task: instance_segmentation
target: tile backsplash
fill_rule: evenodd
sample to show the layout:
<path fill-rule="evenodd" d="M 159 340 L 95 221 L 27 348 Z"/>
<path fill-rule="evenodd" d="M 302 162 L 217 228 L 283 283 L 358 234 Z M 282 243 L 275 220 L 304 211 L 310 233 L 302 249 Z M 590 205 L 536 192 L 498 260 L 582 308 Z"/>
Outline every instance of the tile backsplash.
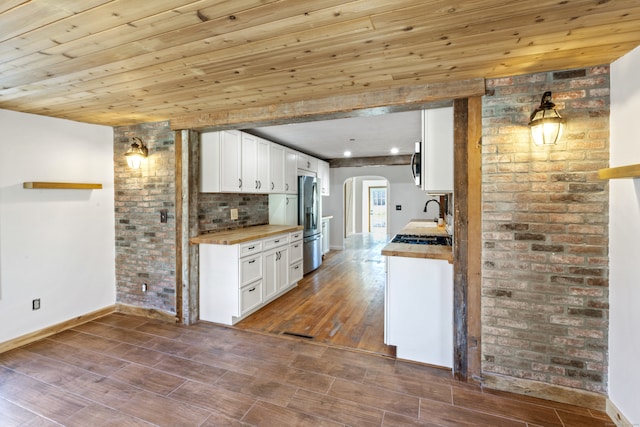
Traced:
<path fill-rule="evenodd" d="M 269 224 L 269 214 L 268 195 L 264 194 L 211 193 L 199 193 L 198 212 L 199 232 L 204 233 L 265 224 Z M 238 220 L 231 220 L 230 209 L 238 209 Z"/>

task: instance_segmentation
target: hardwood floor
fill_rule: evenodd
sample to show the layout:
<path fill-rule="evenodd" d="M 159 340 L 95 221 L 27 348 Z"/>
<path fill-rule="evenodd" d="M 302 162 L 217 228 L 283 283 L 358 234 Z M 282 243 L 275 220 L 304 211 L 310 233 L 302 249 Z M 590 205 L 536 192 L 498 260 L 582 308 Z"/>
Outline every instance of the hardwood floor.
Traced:
<path fill-rule="evenodd" d="M 386 278 L 384 257 L 380 253 L 382 248 L 388 241 L 385 235 L 363 234 L 349 237 L 346 241 L 346 251 L 330 251 L 319 269 L 307 275 L 298 283 L 298 287 L 237 324 L 236 327 L 247 330 L 279 334 L 293 334 L 307 337 L 312 340 L 333 345 L 369 351 L 385 355 L 395 356 L 394 348 L 384 345 L 384 294 Z"/>
<path fill-rule="evenodd" d="M 445 371 L 376 355 L 346 350 L 296 338 L 251 332 L 204 323 L 188 327 L 120 314 L 112 314 L 23 347 L 0 354 L 0 426 L 249 426 L 543 426 L 571 427 L 614 426 L 603 413 L 579 407 L 505 393 L 489 392 L 476 386 L 454 382 Z"/>

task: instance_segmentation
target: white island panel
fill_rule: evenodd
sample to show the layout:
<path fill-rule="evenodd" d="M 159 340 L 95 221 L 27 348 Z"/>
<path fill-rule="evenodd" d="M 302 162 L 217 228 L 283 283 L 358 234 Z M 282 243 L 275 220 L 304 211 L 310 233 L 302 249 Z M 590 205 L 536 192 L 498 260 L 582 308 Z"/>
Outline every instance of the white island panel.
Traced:
<path fill-rule="evenodd" d="M 389 256 L 387 260 L 387 282 L 385 316 L 386 344 L 397 346 L 397 357 L 403 359 L 449 368 L 453 367 L 453 265 L 443 260 Z"/>

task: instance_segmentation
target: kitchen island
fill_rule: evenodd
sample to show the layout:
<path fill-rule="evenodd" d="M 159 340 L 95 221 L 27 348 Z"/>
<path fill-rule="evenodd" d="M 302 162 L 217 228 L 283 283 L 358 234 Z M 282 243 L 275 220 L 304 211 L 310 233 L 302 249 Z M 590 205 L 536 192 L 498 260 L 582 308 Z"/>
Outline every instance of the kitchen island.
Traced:
<path fill-rule="evenodd" d="M 449 368 L 453 367 L 453 263 L 452 246 L 397 243 L 389 243 L 381 250 L 387 261 L 387 282 L 385 292 L 385 344 L 396 346 L 398 358 Z M 448 236 L 446 229 L 428 221 L 413 220 L 398 233 L 422 236 Z"/>

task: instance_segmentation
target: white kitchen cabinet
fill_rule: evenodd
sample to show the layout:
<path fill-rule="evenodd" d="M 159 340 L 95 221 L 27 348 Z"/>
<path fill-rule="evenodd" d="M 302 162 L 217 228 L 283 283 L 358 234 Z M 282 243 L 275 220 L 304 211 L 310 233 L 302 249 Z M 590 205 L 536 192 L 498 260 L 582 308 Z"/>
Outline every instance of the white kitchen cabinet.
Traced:
<path fill-rule="evenodd" d="M 270 171 L 269 176 L 271 181 L 269 191 L 272 193 L 285 193 L 285 160 L 286 158 L 285 147 L 271 142 L 270 147 L 270 153 L 269 158 L 270 162 Z"/>
<path fill-rule="evenodd" d="M 271 237 L 234 245 L 200 244 L 200 319 L 208 321 L 230 325 L 234 324 L 292 288 L 302 276 L 295 273 L 294 266 L 299 265 L 302 270 L 302 259 L 295 245 L 302 243 L 302 231 L 291 233 L 284 233 Z M 295 258 L 301 258 L 292 263 L 289 254 L 292 247 L 295 251 Z"/>
<path fill-rule="evenodd" d="M 232 131 L 208 132 L 201 134 L 200 147 L 200 157 L 201 161 L 200 170 L 200 192 L 237 192 L 241 191 L 241 164 L 242 160 L 241 155 L 241 131 Z"/>
<path fill-rule="evenodd" d="M 298 225 L 298 195 L 280 194 L 269 194 L 269 224 L 282 225 Z"/>
<path fill-rule="evenodd" d="M 323 255 L 324 255 L 330 251 L 330 218 L 323 218 L 322 221 L 322 227 L 321 231 L 322 239 L 322 251 Z"/>
<path fill-rule="evenodd" d="M 285 172 L 284 191 L 287 194 L 292 194 L 297 195 L 298 193 L 297 153 L 296 151 L 285 147 L 285 164 L 284 168 Z"/>
<path fill-rule="evenodd" d="M 284 234 L 263 240 L 263 247 L 264 251 L 263 256 L 264 264 L 263 287 L 263 301 L 267 301 L 289 286 L 288 276 L 289 270 L 289 234 Z"/>
<path fill-rule="evenodd" d="M 385 344 L 396 346 L 396 354 L 398 358 L 450 368 L 453 366 L 453 266 L 448 261 L 431 259 L 387 256 L 387 285 L 385 291 Z"/>
<path fill-rule="evenodd" d="M 220 155 L 219 159 L 220 181 L 220 191 L 225 192 L 238 192 L 242 190 L 242 175 L 241 136 L 241 132 L 237 131 L 220 131 Z"/>
<path fill-rule="evenodd" d="M 316 173 L 318 172 L 318 159 L 303 153 L 298 153 L 297 162 L 297 168 L 300 169 L 311 172 Z"/>
<path fill-rule="evenodd" d="M 453 134 L 454 128 L 453 107 L 422 110 L 422 117 L 421 188 L 429 194 L 436 194 L 453 193 Z"/>
<path fill-rule="evenodd" d="M 289 234 L 290 245 L 289 248 L 289 284 L 292 285 L 296 283 L 303 278 L 303 235 L 302 231 L 297 231 Z"/>
<path fill-rule="evenodd" d="M 249 193 L 264 193 L 269 192 L 270 181 L 269 180 L 269 153 L 270 149 L 268 141 L 243 132 L 241 132 L 241 155 L 242 161 L 241 165 L 242 185 L 241 191 Z"/>
<path fill-rule="evenodd" d="M 320 179 L 321 191 L 321 196 L 330 196 L 330 167 L 329 163 L 323 160 L 318 160 L 318 178 Z"/>

